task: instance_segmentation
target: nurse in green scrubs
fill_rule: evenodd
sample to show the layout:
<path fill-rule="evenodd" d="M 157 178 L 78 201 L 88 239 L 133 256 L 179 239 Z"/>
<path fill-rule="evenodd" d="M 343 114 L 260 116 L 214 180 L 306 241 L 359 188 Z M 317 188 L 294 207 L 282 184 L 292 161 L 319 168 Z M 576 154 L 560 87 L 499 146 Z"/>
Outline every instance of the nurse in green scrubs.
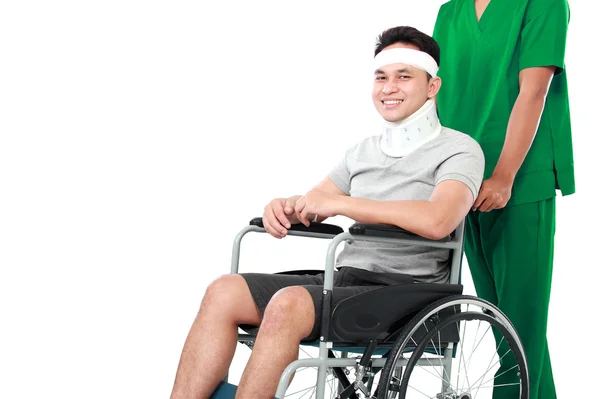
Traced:
<path fill-rule="evenodd" d="M 531 399 L 555 399 L 556 395 L 546 337 L 546 332 L 552 273 L 555 223 L 555 195 L 557 188 L 564 196 L 574 193 L 575 189 L 567 82 L 564 60 L 569 12 L 567 0 L 451 0 L 440 8 L 433 36 L 441 47 L 440 75 L 444 84 L 437 97 L 441 122 L 446 126 L 471 135 L 480 143 L 486 158 L 484 181 L 472 212 L 466 218 L 465 251 L 478 296 L 497 304 L 514 323 L 524 344 L 530 373 Z M 509 363 L 504 361 L 495 381 L 494 398 L 518 398 L 514 387 L 499 387 L 517 376 Z"/>

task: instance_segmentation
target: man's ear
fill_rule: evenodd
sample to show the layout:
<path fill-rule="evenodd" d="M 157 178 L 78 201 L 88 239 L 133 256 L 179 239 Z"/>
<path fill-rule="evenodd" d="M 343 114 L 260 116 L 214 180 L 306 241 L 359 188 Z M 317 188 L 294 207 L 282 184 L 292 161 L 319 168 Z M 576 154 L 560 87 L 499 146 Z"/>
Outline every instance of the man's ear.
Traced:
<path fill-rule="evenodd" d="M 431 98 L 435 97 L 439 91 L 441 87 L 442 83 L 442 81 L 440 77 L 436 77 L 431 79 L 430 78 L 429 84 L 428 97 Z"/>

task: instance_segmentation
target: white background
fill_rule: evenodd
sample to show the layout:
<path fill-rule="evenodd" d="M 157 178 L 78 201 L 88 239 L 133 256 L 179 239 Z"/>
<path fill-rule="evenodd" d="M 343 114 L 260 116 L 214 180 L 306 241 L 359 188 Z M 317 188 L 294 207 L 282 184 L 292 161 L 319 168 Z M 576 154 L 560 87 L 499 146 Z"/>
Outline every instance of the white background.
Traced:
<path fill-rule="evenodd" d="M 208 282 L 229 270 L 232 237 L 274 197 L 301 194 L 321 180 L 349 145 L 372 133 L 378 120 L 370 99 L 370 62 L 376 35 L 385 28 L 407 23 L 431 34 L 440 1 L 378 1 L 354 3 L 343 1 L 223 1 L 27 1 L 1 2 L 0 23 L 0 398 L 166 398 L 170 392 L 180 351 Z M 558 392 L 561 398 L 587 397 L 597 390 L 596 329 L 599 288 L 596 191 L 598 124 L 593 122 L 598 86 L 596 69 L 598 35 L 590 1 L 572 0 L 567 56 L 576 162 L 577 195 L 558 199 L 555 267 L 548 334 Z M 257 236 L 249 237 L 242 253 L 242 270 L 269 271 L 322 265 L 326 242 L 292 238 L 281 241 Z M 345 227 L 351 222 L 338 217 L 334 221 Z M 467 280 L 466 293 L 474 292 Z"/>

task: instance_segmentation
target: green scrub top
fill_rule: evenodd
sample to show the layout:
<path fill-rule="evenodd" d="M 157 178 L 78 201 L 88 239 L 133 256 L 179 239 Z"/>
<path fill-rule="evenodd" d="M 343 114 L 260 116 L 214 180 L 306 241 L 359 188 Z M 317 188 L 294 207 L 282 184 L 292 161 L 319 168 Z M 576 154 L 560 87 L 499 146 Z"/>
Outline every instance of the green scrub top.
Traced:
<path fill-rule="evenodd" d="M 451 0 L 440 7 L 433 36 L 440 45 L 441 55 L 439 75 L 442 79 L 442 86 L 437 97 L 440 120 L 443 125 L 468 134 L 478 141 L 484 151 L 486 164 L 484 178 L 489 178 L 494 170 L 503 147 L 508 121 L 519 92 L 519 71 L 529 67 L 553 66 L 557 68 L 550 87 L 536 137 L 523 163 L 516 176 L 509 205 L 538 201 L 554 197 L 558 188 L 565 196 L 575 192 L 573 156 L 566 72 L 564 63 L 569 7 L 566 0 L 491 0 L 479 22 L 476 17 L 474 0 Z"/>

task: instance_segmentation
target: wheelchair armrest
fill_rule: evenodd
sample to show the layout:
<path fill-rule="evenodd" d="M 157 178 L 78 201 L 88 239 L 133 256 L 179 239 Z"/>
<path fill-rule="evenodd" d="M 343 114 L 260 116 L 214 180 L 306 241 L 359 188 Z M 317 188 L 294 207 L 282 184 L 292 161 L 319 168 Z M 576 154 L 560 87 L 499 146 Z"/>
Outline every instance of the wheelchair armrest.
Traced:
<path fill-rule="evenodd" d="M 292 235 L 331 240 L 335 240 L 336 237 L 343 235 L 344 231 L 341 227 L 332 224 L 316 223 L 312 223 L 308 228 L 302 224 L 293 225 L 289 230 L 289 234 Z M 235 237 L 232 252 L 231 273 L 234 274 L 238 273 L 241 244 L 242 239 L 247 233 L 252 231 L 265 232 L 261 216 L 252 219 L 247 226 L 238 233 Z M 333 266 L 331 266 L 331 270 L 333 270 Z M 326 271 L 326 276 L 329 274 Z M 349 236 L 346 232 L 345 234 Z"/>
<path fill-rule="evenodd" d="M 365 236 L 380 237 L 402 239 L 409 239 L 421 241 L 448 242 L 452 241 L 452 235 L 449 235 L 439 240 L 433 240 L 425 238 L 396 226 L 383 224 L 376 224 L 356 223 L 351 225 L 349 229 L 350 234 L 357 236 Z"/>
<path fill-rule="evenodd" d="M 327 234 L 333 237 L 344 232 L 342 228 L 336 225 L 331 224 L 319 223 L 311 223 L 309 227 L 307 227 L 300 223 L 291 226 L 290 231 L 298 231 L 312 233 Z M 262 217 L 258 217 L 251 220 L 249 224 L 262 228 L 264 228 Z"/>

